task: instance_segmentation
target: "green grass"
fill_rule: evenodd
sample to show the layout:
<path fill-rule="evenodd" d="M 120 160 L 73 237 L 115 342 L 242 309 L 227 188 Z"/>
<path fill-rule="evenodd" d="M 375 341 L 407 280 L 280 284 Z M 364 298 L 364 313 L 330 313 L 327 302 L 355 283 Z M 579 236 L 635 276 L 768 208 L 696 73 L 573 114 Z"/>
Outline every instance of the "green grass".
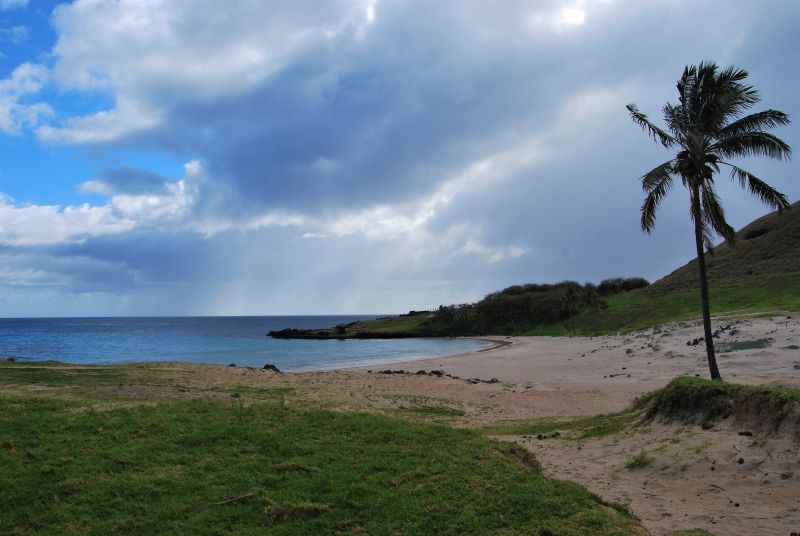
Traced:
<path fill-rule="evenodd" d="M 692 377 L 678 377 L 662 389 L 653 392 L 637 400 L 636 407 L 645 411 L 647 418 L 660 418 L 685 422 L 714 422 L 720 419 L 731 417 L 755 427 L 755 432 L 771 433 L 784 426 L 794 430 L 800 436 L 800 419 L 796 410 L 800 405 L 800 389 L 780 387 L 743 385 Z"/>
<path fill-rule="evenodd" d="M 676 288 L 657 283 L 646 288 L 622 293 L 606 298 L 607 307 L 603 309 L 589 310 L 561 322 L 540 325 L 516 334 L 556 336 L 574 335 L 591 336 L 639 330 L 670 322 L 700 318 L 700 303 L 699 288 Z M 790 273 L 744 276 L 735 280 L 729 279 L 715 280 L 710 283 L 710 302 L 713 315 L 767 313 L 782 313 L 800 311 L 800 273 Z M 348 331 L 423 334 L 430 328 L 422 324 L 427 318 L 427 313 L 362 322 L 348 328 Z"/>
<path fill-rule="evenodd" d="M 649 454 L 642 450 L 641 452 L 633 456 L 625 465 L 626 469 L 631 470 L 642 469 L 648 467 L 652 464 L 654 460 Z"/>
<path fill-rule="evenodd" d="M 734 341 L 721 343 L 716 346 L 717 351 L 721 353 L 746 350 L 759 349 L 768 348 L 771 344 L 772 341 L 768 339 L 757 339 L 759 340 L 745 341 Z"/>
<path fill-rule="evenodd" d="M 353 328 L 348 328 L 348 331 L 352 330 L 357 331 L 391 333 L 424 331 L 422 324 L 427 318 L 429 314 L 428 312 L 420 312 L 413 315 L 402 315 L 374 320 L 357 322 Z"/>
<path fill-rule="evenodd" d="M 686 283 L 679 286 L 658 282 L 646 288 L 625 292 L 606 298 L 607 308 L 587 310 L 561 322 L 543 324 L 515 333 L 521 335 L 565 336 L 570 335 L 592 336 L 643 329 L 670 322 L 700 318 L 700 297 L 698 287 Z M 800 311 L 800 272 L 740 276 L 735 279 L 718 279 L 710 281 L 710 299 L 712 314 L 717 315 L 731 314 L 777 313 Z M 398 333 L 430 335 L 433 328 L 424 324 L 428 317 L 426 312 L 383 319 L 358 322 L 346 329 L 348 334 L 359 332 L 394 334 Z M 519 324 L 530 323 L 521 318 Z M 501 328 L 496 334 L 506 334 Z M 443 326 L 434 326 L 441 331 Z"/>
<path fill-rule="evenodd" d="M 663 388 L 641 397 L 627 410 L 619 413 L 575 418 L 548 418 L 492 424 L 481 429 L 485 434 L 497 436 L 547 435 L 559 430 L 562 440 L 584 440 L 604 437 L 619 433 L 644 420 L 659 418 L 672 421 L 691 422 L 710 422 L 729 417 L 751 424 L 756 432 L 772 433 L 782 427 L 788 427 L 800 435 L 800 422 L 796 410 L 800 405 L 800 389 L 781 387 L 741 385 L 692 377 L 678 377 Z"/>
<path fill-rule="evenodd" d="M 545 418 L 528 421 L 521 421 L 494 424 L 483 428 L 484 432 L 490 435 L 527 435 L 550 434 L 556 431 L 564 432 L 568 430 L 575 433 L 561 436 L 566 440 L 582 440 L 603 437 L 619 433 L 638 419 L 638 411 L 631 410 L 619 413 L 566 419 Z"/>
<path fill-rule="evenodd" d="M 412 406 L 414 407 L 400 408 L 409 412 L 426 416 L 439 417 L 456 417 L 466 415 L 465 411 L 460 409 L 446 406 L 434 405 L 423 405 L 421 406 Z"/>
<path fill-rule="evenodd" d="M 426 311 L 405 314 L 371 320 L 358 321 L 352 324 L 345 326 L 345 332 L 338 334 L 344 336 L 353 336 L 357 333 L 368 333 L 397 334 L 399 333 L 413 335 L 418 333 L 422 336 L 430 336 L 430 330 L 423 324 L 427 319 L 430 313 Z M 330 330 L 332 336 L 336 336 L 337 331 L 335 328 Z"/>
<path fill-rule="evenodd" d="M 0 375 L 0 385 L 37 385 L 49 387 L 82 386 L 115 385 L 128 382 L 131 374 L 123 367 L 77 367 L 66 365 L 56 362 L 33 363 L 25 362 L 17 362 L 3 366 Z M 56 365 L 60 368 L 49 368 Z"/>
<path fill-rule="evenodd" d="M 0 358 L 0 368 L 10 366 L 18 366 L 22 365 L 36 367 L 44 367 L 63 366 L 67 366 L 67 364 L 63 362 L 54 360 L 36 361 L 11 361 L 7 358 Z"/>
<path fill-rule="evenodd" d="M 528 452 L 512 445 L 489 441 L 478 432 L 370 415 L 282 409 L 277 404 L 235 405 L 205 401 L 175 401 L 99 411 L 87 401 L 68 401 L 43 398 L 0 397 L 0 533 L 5 534 L 560 534 L 632 534 L 639 525 L 623 511 L 610 507 L 578 485 L 544 478 Z"/>
<path fill-rule="evenodd" d="M 700 301 L 699 290 L 680 290 L 668 291 L 655 284 L 647 288 L 619 294 L 608 298 L 608 308 L 582 313 L 561 323 L 544 325 L 524 333 L 528 335 L 600 335 L 619 332 L 627 332 L 651 327 L 669 322 L 700 317 Z M 800 273 L 748 277 L 740 281 L 713 281 L 710 288 L 710 299 L 712 314 L 744 314 L 764 312 L 800 311 Z"/>

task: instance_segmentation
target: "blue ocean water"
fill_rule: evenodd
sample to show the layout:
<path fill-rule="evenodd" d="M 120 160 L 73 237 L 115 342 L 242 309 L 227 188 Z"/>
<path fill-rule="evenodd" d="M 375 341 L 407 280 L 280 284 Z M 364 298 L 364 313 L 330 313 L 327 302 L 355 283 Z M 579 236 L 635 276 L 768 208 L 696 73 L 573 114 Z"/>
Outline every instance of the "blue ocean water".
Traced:
<path fill-rule="evenodd" d="M 20 361 L 56 360 L 76 364 L 103 364 L 169 361 L 260 367 L 267 363 L 275 364 L 282 370 L 311 370 L 377 364 L 462 353 L 485 348 L 488 342 L 471 339 L 440 339 L 436 338 L 369 340 L 295 340 L 273 339 L 266 336 L 267 331 L 288 328 L 323 328 L 358 320 L 376 318 L 372 316 L 351 315 L 344 316 L 188 317 L 142 317 L 0 319 L 0 357 L 14 357 Z"/>

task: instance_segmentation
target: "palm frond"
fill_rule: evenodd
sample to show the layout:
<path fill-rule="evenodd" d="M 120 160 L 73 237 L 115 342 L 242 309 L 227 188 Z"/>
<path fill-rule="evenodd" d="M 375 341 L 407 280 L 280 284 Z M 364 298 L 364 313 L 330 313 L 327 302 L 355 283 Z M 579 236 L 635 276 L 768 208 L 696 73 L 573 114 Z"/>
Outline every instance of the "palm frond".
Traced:
<path fill-rule="evenodd" d="M 779 192 L 754 175 L 736 166 L 725 163 L 731 167 L 731 177 L 738 180 L 742 188 L 746 188 L 766 205 L 776 210 L 780 211 L 784 209 L 788 209 L 790 205 L 785 194 Z"/>
<path fill-rule="evenodd" d="M 676 86 L 679 94 L 679 102 L 684 109 L 688 111 L 696 110 L 694 104 L 696 103 L 698 79 L 698 68 L 695 66 L 686 66 L 683 73 Z M 700 63 L 700 67 L 703 68 L 704 64 Z"/>
<path fill-rule="evenodd" d="M 714 151 L 725 157 L 765 156 L 779 160 L 787 159 L 791 159 L 791 149 L 788 144 L 776 136 L 765 132 L 757 131 L 735 135 L 719 140 L 710 147 L 710 150 Z"/>
<path fill-rule="evenodd" d="M 719 138 L 723 138 L 755 131 L 762 131 L 781 126 L 789 125 L 791 121 L 788 114 L 775 110 L 769 109 L 763 111 L 754 113 L 741 118 L 722 128 L 718 133 Z"/>
<path fill-rule="evenodd" d="M 737 118 L 759 100 L 758 92 L 751 86 L 741 83 L 748 75 L 747 71 L 730 67 L 718 72 L 718 66 L 712 62 L 703 62 L 693 71 L 689 70 L 690 75 L 685 84 L 686 100 L 691 109 L 692 122 L 696 129 L 705 134 L 716 134 L 733 118 Z"/>
<path fill-rule="evenodd" d="M 676 106 L 671 103 L 666 103 L 662 109 L 664 120 L 668 128 L 672 133 L 674 138 L 679 141 L 685 138 L 685 134 L 691 127 L 691 122 L 689 121 L 684 107 L 680 105 Z"/>
<path fill-rule="evenodd" d="M 668 189 L 671 187 L 672 175 L 674 172 L 674 160 L 669 160 L 653 169 L 641 177 L 642 187 L 646 192 L 650 192 L 660 184 L 669 181 Z"/>
<path fill-rule="evenodd" d="M 713 246 L 714 233 L 713 228 L 709 223 L 704 213 L 702 205 L 702 197 L 698 187 L 697 195 L 701 198 L 698 201 L 698 213 L 695 215 L 694 208 L 694 200 L 695 192 L 693 188 L 690 188 L 690 208 L 689 213 L 691 221 L 695 224 L 699 224 L 702 242 L 706 250 L 710 250 Z"/>
<path fill-rule="evenodd" d="M 752 86 L 741 83 L 748 77 L 749 73 L 743 69 L 738 69 L 732 66 L 723 70 L 716 78 L 716 92 L 719 97 L 719 105 L 726 115 L 737 117 L 745 110 L 750 108 L 760 100 L 759 92 Z"/>
<path fill-rule="evenodd" d="M 722 124 L 718 112 L 716 82 L 717 65 L 712 62 L 702 62 L 697 66 L 686 67 L 682 77 L 678 84 L 680 96 L 679 100 L 681 115 L 684 125 L 682 132 L 692 132 L 696 138 L 703 137 L 714 130 L 717 123 Z"/>
<path fill-rule="evenodd" d="M 652 170 L 642 177 L 643 188 L 648 192 L 644 202 L 641 208 L 641 226 L 643 231 L 650 235 L 655 225 L 656 211 L 660 203 L 674 184 L 673 175 L 671 174 L 672 166 L 672 161 L 668 161 Z"/>
<path fill-rule="evenodd" d="M 726 240 L 730 244 L 734 243 L 736 239 L 735 229 L 727 223 L 724 210 L 720 201 L 714 190 L 710 185 L 706 183 L 701 187 L 702 197 L 702 206 L 704 223 L 711 229 Z M 707 237 L 706 243 L 708 251 L 713 251 L 713 237 Z"/>
<path fill-rule="evenodd" d="M 626 107 L 630 114 L 632 119 L 636 123 L 656 141 L 661 143 L 666 148 L 670 148 L 676 144 L 676 140 L 666 132 L 660 128 L 652 124 L 647 117 L 647 116 L 639 111 L 635 104 L 628 104 Z"/>

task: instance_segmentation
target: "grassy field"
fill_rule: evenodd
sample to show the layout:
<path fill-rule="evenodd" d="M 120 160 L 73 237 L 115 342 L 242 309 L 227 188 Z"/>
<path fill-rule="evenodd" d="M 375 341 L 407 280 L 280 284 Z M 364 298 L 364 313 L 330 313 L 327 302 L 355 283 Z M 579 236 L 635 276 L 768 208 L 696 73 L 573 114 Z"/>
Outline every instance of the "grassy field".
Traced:
<path fill-rule="evenodd" d="M 275 403 L 243 404 L 203 400 L 144 403 L 119 400 L 60 400 L 45 396 L 0 396 L 0 503 L 0 534 L 422 534 L 639 534 L 639 524 L 621 509 L 609 506 L 576 484 L 544 478 L 530 455 L 513 445 L 490 441 L 478 432 L 378 416 L 283 408 Z"/>
<path fill-rule="evenodd" d="M 287 406 L 279 388 L 245 389 L 233 374 L 224 382 L 205 387 L 183 384 L 170 366 L 71 367 L 59 363 L 35 364 L 1 363 L 0 374 L 0 534 L 460 534 L 607 535 L 644 534 L 639 522 L 623 509 L 606 503 L 576 484 L 544 478 L 531 454 L 516 445 L 489 440 L 492 435 L 537 435 L 579 441 L 613 435 L 655 418 L 704 423 L 731 416 L 758 424 L 753 431 L 769 433 L 780 428 L 800 429 L 794 409 L 800 401 L 799 390 L 771 387 L 753 387 L 682 377 L 619 414 L 498 423 L 480 428 L 460 429 L 436 422 L 453 410 L 425 404 L 412 414 L 402 408 L 385 415 L 318 410 L 293 398 Z M 173 388 L 166 396 L 127 398 L 113 388 L 129 385 Z M 203 367 L 194 367 L 193 374 L 220 376 Z M 184 391 L 197 399 L 177 399 Z"/>
<path fill-rule="evenodd" d="M 348 331 L 378 332 L 383 333 L 407 333 L 422 332 L 426 331 L 422 323 L 427 319 L 429 314 L 427 311 L 377 319 L 369 321 L 357 322 L 353 328 L 349 328 Z"/>

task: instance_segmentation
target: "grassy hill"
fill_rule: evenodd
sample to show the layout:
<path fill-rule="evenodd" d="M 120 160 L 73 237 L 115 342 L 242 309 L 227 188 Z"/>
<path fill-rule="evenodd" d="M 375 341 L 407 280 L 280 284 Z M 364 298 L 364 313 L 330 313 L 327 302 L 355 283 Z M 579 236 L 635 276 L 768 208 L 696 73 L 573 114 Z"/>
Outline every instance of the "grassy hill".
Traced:
<path fill-rule="evenodd" d="M 476 304 L 453 306 L 434 312 L 415 312 L 386 319 L 358 323 L 341 328 L 345 335 L 394 336 L 401 334 L 409 336 L 507 334 L 552 335 L 594 335 L 639 329 L 671 321 L 693 318 L 700 316 L 696 258 L 648 287 L 608 295 L 600 293 L 601 308 L 596 306 L 598 300 L 592 294 L 603 287 L 566 282 L 553 285 L 519 285 L 491 294 Z M 739 313 L 779 312 L 800 310 L 800 202 L 795 202 L 789 211 L 768 214 L 750 223 L 737 233 L 738 239 L 734 247 L 723 243 L 714 248 L 713 254 L 707 257 L 712 314 Z M 584 300 L 582 306 L 567 314 L 558 314 L 558 308 L 563 306 L 568 293 Z M 474 319 L 482 312 L 492 310 L 490 321 Z M 525 315 L 525 307 L 536 313 Z"/>
<path fill-rule="evenodd" d="M 800 202 L 795 202 L 789 211 L 770 213 L 750 223 L 737 233 L 738 240 L 733 247 L 723 244 L 718 245 L 707 259 L 712 314 L 800 311 Z M 599 334 L 643 328 L 669 321 L 698 317 L 700 313 L 697 262 L 693 260 L 646 288 L 614 296 L 608 299 L 606 309 L 585 312 L 560 323 L 543 325 L 529 332 L 544 334 Z"/>
<path fill-rule="evenodd" d="M 181 391 L 195 393 L 189 399 L 133 398 L 108 392 L 123 382 L 146 382 L 152 393 L 172 385 L 173 379 L 156 366 L 140 365 L 88 368 L 54 363 L 22 365 L 0 361 L 0 534 L 247 534 L 293 535 L 302 534 L 398 534 L 432 535 L 481 534 L 637 535 L 645 532 L 626 509 L 605 502 L 577 484 L 546 478 L 531 454 L 516 445 L 488 440 L 481 432 L 385 416 L 322 410 L 293 403 L 286 405 L 271 386 L 251 387 L 244 398 L 235 375 L 230 385 L 214 384 L 231 401 L 184 386 Z"/>
<path fill-rule="evenodd" d="M 738 240 L 733 248 L 724 243 L 714 248 L 713 254 L 707 257 L 709 284 L 727 284 L 732 281 L 738 281 L 743 283 L 759 281 L 772 276 L 781 276 L 800 273 L 800 200 L 792 205 L 792 210 L 780 213 L 774 212 L 766 215 L 750 223 L 737 233 Z M 697 285 L 697 260 L 693 259 L 656 283 L 650 288 L 650 292 L 656 291 L 660 294 L 685 290 L 693 290 Z"/>

